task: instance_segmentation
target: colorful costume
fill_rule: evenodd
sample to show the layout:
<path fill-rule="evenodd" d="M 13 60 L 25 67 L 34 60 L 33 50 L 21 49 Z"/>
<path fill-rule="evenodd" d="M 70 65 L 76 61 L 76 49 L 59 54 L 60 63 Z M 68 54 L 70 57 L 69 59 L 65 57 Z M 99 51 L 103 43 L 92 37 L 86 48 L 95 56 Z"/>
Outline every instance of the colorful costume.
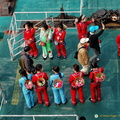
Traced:
<path fill-rule="evenodd" d="M 30 108 L 34 106 L 34 97 L 33 90 L 27 90 L 25 86 L 25 80 L 26 82 L 27 78 L 23 76 L 23 78 L 22 76 L 19 80 L 19 84 L 21 88 L 22 86 L 22 89 L 26 102 L 28 108 Z M 27 79 L 31 80 L 32 80 L 32 74 L 30 74 L 26 76 L 29 78 Z"/>
<path fill-rule="evenodd" d="M 118 50 L 118 56 L 120 56 L 120 36 L 119 34 L 116 38 L 116 42 L 118 45 L 117 44 Z"/>
<path fill-rule="evenodd" d="M 35 87 L 38 98 L 38 103 L 42 104 L 43 103 L 42 100 L 42 93 L 44 95 L 44 99 L 46 106 L 49 106 L 50 102 L 49 104 L 49 99 L 47 91 L 47 83 L 48 77 L 46 73 L 44 72 L 38 72 L 32 77 L 32 81 L 34 85 L 35 83 Z M 44 78 L 45 82 L 46 83 L 42 86 L 39 86 L 38 82 L 39 78 Z"/>
<path fill-rule="evenodd" d="M 33 28 L 31 28 L 27 30 L 24 30 L 24 40 L 26 45 L 31 47 L 30 56 L 37 57 L 38 55 L 38 50 L 36 46 L 34 34 L 35 34 L 35 29 Z"/>
<path fill-rule="evenodd" d="M 54 43 L 55 43 L 58 54 L 58 57 L 62 56 L 62 57 L 66 58 L 67 57 L 65 45 L 65 41 L 66 31 L 64 30 L 59 31 L 57 30 L 59 29 L 55 28 L 53 36 Z"/>
<path fill-rule="evenodd" d="M 49 57 L 52 58 L 53 58 L 52 49 L 52 42 L 51 44 L 52 40 L 51 42 L 52 36 L 52 32 L 50 28 L 47 29 L 49 30 L 43 31 L 41 28 L 40 35 L 40 43 L 42 46 L 43 58 L 47 58 L 47 54 L 49 54 Z"/>
<path fill-rule="evenodd" d="M 76 89 L 75 90 L 72 86 L 72 82 L 76 80 L 76 78 L 81 77 L 85 76 L 84 75 L 84 73 L 80 71 L 78 72 L 76 72 L 70 75 L 69 79 L 70 89 L 71 94 L 72 98 L 72 104 L 75 105 L 76 105 L 76 94 L 78 90 L 79 101 L 82 103 L 84 103 L 84 99 L 83 86 L 79 87 Z"/>
<path fill-rule="evenodd" d="M 91 101 L 95 103 L 97 101 L 95 100 L 100 101 L 101 101 L 101 83 L 100 82 L 96 82 L 95 73 L 102 72 L 104 72 L 104 68 L 100 67 L 102 68 L 93 68 L 95 69 L 91 72 L 90 73 L 89 78 L 91 79 L 90 88 L 91 97 Z"/>
<path fill-rule="evenodd" d="M 78 36 L 79 40 L 83 38 L 89 37 L 86 35 L 88 34 L 87 27 L 89 25 L 94 22 L 92 21 L 87 21 L 85 22 L 80 22 L 77 24 Z"/>
<path fill-rule="evenodd" d="M 50 76 L 50 81 L 49 82 L 50 86 L 52 89 L 54 97 L 54 101 L 56 104 L 60 104 L 62 102 L 64 105 L 66 103 L 66 99 L 64 90 L 64 86 L 63 86 L 59 89 L 55 88 L 53 82 L 55 81 L 53 80 L 59 79 L 63 80 L 59 77 L 59 74 L 54 74 Z M 65 74 L 61 73 L 62 78 L 65 76 L 63 75 Z"/>

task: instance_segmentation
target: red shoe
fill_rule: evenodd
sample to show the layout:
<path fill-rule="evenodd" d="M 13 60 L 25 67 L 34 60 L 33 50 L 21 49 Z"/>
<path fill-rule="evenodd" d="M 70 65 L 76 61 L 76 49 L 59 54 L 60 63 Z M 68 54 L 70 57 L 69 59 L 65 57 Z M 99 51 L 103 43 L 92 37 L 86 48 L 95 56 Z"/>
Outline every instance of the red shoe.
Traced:
<path fill-rule="evenodd" d="M 91 102 L 96 103 L 96 101 L 93 101 L 90 97 L 89 99 Z"/>
<path fill-rule="evenodd" d="M 44 104 L 40 101 L 38 101 L 39 104 Z"/>

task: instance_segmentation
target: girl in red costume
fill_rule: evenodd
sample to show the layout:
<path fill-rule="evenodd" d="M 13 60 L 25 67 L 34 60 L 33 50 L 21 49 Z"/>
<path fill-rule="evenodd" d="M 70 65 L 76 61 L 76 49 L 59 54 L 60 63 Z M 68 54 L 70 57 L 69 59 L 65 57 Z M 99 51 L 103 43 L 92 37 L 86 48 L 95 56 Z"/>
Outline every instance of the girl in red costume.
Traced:
<path fill-rule="evenodd" d="M 89 37 L 87 35 L 87 33 L 88 35 L 87 26 L 94 22 L 94 20 L 92 17 L 92 21 L 87 21 L 87 19 L 85 15 L 81 15 L 78 19 L 75 20 L 75 25 L 77 26 L 78 36 L 79 40 L 83 38 Z"/>
<path fill-rule="evenodd" d="M 116 38 L 116 41 L 118 49 L 118 56 L 120 56 L 120 36 L 119 34 Z"/>
<path fill-rule="evenodd" d="M 29 22 L 26 22 L 24 25 L 25 30 L 24 31 L 24 37 L 25 45 L 30 46 L 31 47 L 30 56 L 31 57 L 37 58 L 38 54 L 38 50 L 36 46 L 34 34 L 35 34 L 35 29 L 33 28 L 33 24 Z"/>
<path fill-rule="evenodd" d="M 58 54 L 57 58 L 59 59 L 62 55 L 63 59 L 66 59 L 67 55 L 66 53 L 65 42 L 66 31 L 62 23 L 59 23 L 57 27 L 54 29 L 53 38 L 55 44 Z"/>

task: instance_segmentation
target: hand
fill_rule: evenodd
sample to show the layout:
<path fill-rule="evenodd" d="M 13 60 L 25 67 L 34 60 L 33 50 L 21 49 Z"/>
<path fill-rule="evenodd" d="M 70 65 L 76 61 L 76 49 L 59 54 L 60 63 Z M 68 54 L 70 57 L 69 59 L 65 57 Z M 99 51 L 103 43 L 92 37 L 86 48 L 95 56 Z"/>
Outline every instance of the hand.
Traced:
<path fill-rule="evenodd" d="M 93 17 L 92 19 L 93 23 L 95 20 Z"/>
<path fill-rule="evenodd" d="M 101 22 L 102 27 L 103 31 L 105 29 L 105 25 Z"/>

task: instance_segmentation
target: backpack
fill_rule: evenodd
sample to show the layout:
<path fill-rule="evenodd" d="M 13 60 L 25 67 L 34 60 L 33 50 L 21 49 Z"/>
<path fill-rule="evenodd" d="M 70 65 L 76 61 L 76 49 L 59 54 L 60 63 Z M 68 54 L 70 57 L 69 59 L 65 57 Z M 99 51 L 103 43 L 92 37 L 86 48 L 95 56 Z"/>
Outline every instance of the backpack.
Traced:
<path fill-rule="evenodd" d="M 95 79 L 96 82 L 101 82 L 105 80 L 106 78 L 105 74 L 101 72 L 95 73 L 94 71 Z"/>
<path fill-rule="evenodd" d="M 59 89 L 63 87 L 63 81 L 60 79 L 55 79 L 53 82 L 53 87 Z"/>
<path fill-rule="evenodd" d="M 28 80 L 26 80 L 25 83 L 26 90 L 33 90 L 33 85 L 32 81 Z"/>
<path fill-rule="evenodd" d="M 75 79 L 71 84 L 73 90 L 78 88 L 84 85 L 85 84 L 85 80 L 81 77 L 81 72 L 80 75 L 77 79 L 73 74 L 73 76 Z"/>
<path fill-rule="evenodd" d="M 37 81 L 37 85 L 40 87 L 44 87 L 46 83 L 46 81 L 43 77 L 44 73 L 40 79 L 38 76 L 39 75 L 34 75 L 37 76 L 38 80 Z"/>

